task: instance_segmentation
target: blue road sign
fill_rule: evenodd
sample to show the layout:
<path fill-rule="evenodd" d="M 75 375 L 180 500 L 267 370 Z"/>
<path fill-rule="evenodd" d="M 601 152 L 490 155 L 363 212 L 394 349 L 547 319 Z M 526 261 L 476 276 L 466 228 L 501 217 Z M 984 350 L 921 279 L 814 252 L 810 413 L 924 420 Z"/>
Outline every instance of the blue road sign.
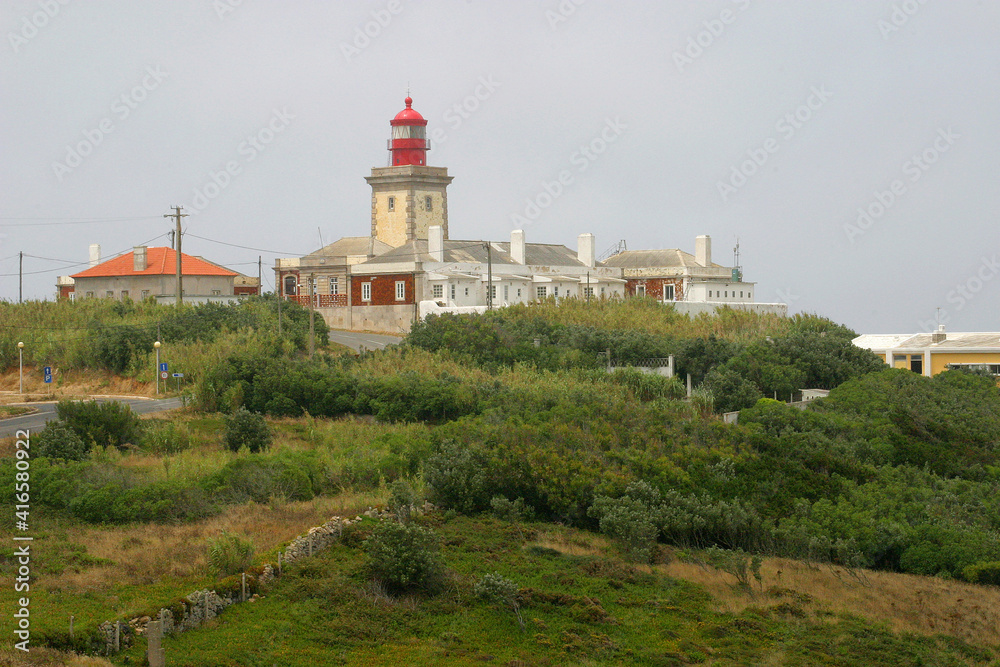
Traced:
<path fill-rule="evenodd" d="M 52 383 L 52 368 L 48 366 L 43 368 L 44 380 L 45 383 Z"/>
<path fill-rule="evenodd" d="M 183 373 L 174 373 L 173 372 L 172 377 L 176 378 L 180 378 L 184 377 Z"/>
<path fill-rule="evenodd" d="M 169 371 L 168 370 L 168 364 L 165 362 L 161 363 L 160 364 L 159 369 L 161 373 Z"/>

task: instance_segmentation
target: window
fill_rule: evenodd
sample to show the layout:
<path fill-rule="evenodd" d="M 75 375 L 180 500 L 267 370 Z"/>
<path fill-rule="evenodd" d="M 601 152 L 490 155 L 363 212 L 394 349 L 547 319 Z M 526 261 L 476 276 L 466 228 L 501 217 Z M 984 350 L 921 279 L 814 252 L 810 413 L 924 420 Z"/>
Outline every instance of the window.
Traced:
<path fill-rule="evenodd" d="M 371 282 L 363 282 L 361 288 L 362 286 L 362 301 L 371 301 Z"/>
<path fill-rule="evenodd" d="M 329 282 L 330 294 L 336 295 L 339 294 L 339 277 L 330 277 Z"/>
<path fill-rule="evenodd" d="M 559 288 L 558 286 L 554 286 L 553 293 L 554 296 L 557 297 L 559 296 Z"/>
<path fill-rule="evenodd" d="M 86 291 L 86 297 L 89 298 L 93 298 L 95 295 L 96 294 L 92 291 L 88 291 L 87 293 Z"/>
<path fill-rule="evenodd" d="M 489 290 L 489 298 L 493 301 L 495 301 L 497 297 L 497 292 L 496 285 L 490 285 Z"/>
<path fill-rule="evenodd" d="M 428 211 L 432 211 L 432 198 L 430 195 L 426 196 L 425 197 L 425 210 Z"/>
<path fill-rule="evenodd" d="M 464 290 L 464 295 L 467 297 L 469 294 L 469 289 L 467 286 Z"/>
<path fill-rule="evenodd" d="M 583 292 L 584 290 L 584 297 L 589 299 L 593 297 L 594 291 L 593 287 L 584 287 Z"/>
<path fill-rule="evenodd" d="M 523 289 L 519 288 L 517 290 L 517 297 L 520 298 L 521 298 L 522 294 L 522 290 Z"/>
<path fill-rule="evenodd" d="M 641 297 L 645 297 L 646 293 L 646 289 L 645 285 L 637 285 L 636 288 L 636 296 Z"/>
<path fill-rule="evenodd" d="M 113 298 L 114 294 L 113 290 L 107 290 L 106 293 L 106 297 L 111 298 Z"/>
<path fill-rule="evenodd" d="M 536 296 L 538 299 L 542 299 L 546 298 L 547 294 L 547 286 L 537 286 L 536 289 Z"/>
<path fill-rule="evenodd" d="M 432 286 L 432 297 L 435 299 L 442 299 L 444 292 L 444 286 L 440 284 L 436 284 Z"/>
<path fill-rule="evenodd" d="M 141 293 L 141 297 L 143 300 L 149 297 L 151 291 L 147 290 L 142 290 Z"/>
<path fill-rule="evenodd" d="M 504 296 L 503 298 L 505 302 L 509 302 L 509 285 L 504 285 L 503 292 Z"/>
<path fill-rule="evenodd" d="M 452 284 L 451 285 L 451 290 L 450 288 L 451 295 L 451 299 L 454 301 L 456 297 L 456 285 Z"/>
<path fill-rule="evenodd" d="M 388 199 L 387 207 L 389 212 L 393 212 L 395 209 L 395 197 L 393 196 L 389 196 Z"/>
<path fill-rule="evenodd" d="M 740 293 L 740 297 L 743 298 L 743 292 L 741 289 Z"/>
<path fill-rule="evenodd" d="M 675 300 L 675 286 L 672 284 L 665 284 L 663 287 L 663 301 L 671 301 Z"/>
<path fill-rule="evenodd" d="M 747 294 L 747 298 L 752 299 L 752 292 L 748 291 Z"/>
<path fill-rule="evenodd" d="M 600 291 L 601 289 L 601 294 L 602 296 L 605 295 L 605 286 L 601 286 Z"/>
<path fill-rule="evenodd" d="M 911 355 L 910 362 L 910 370 L 915 373 L 920 374 L 923 372 L 922 365 L 923 359 L 922 355 Z"/>
<path fill-rule="evenodd" d="M 129 296 L 129 291 L 127 290 L 122 290 L 120 295 L 123 300 L 128 298 Z"/>
<path fill-rule="evenodd" d="M 728 290 L 726 290 L 725 293 L 725 297 L 728 298 Z"/>
<path fill-rule="evenodd" d="M 406 285 L 405 281 L 395 281 L 395 297 L 397 301 L 405 300 L 406 296 Z"/>
<path fill-rule="evenodd" d="M 296 277 L 293 275 L 289 275 L 284 278 L 284 294 L 289 295 L 295 295 L 297 291 Z"/>

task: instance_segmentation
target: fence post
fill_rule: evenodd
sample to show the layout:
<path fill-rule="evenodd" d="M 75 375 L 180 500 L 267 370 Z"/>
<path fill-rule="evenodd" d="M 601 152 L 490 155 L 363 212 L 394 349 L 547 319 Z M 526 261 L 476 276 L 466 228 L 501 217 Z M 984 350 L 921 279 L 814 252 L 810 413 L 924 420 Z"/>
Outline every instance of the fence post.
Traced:
<path fill-rule="evenodd" d="M 278 572 L 278 576 L 280 577 L 282 573 L 282 554 L 279 550 L 278 555 L 278 566 L 277 568 Z"/>
<path fill-rule="evenodd" d="M 120 651 L 120 628 L 121 630 L 120 622 L 115 621 L 115 630 L 114 645 L 116 653 Z"/>
<path fill-rule="evenodd" d="M 245 602 L 247 598 L 246 581 L 246 574 L 244 571 L 242 574 L 242 585 L 241 602 Z"/>
<path fill-rule="evenodd" d="M 69 624 L 69 636 L 71 643 L 74 638 L 74 618 L 75 618 L 73 614 L 71 614 Z"/>
<path fill-rule="evenodd" d="M 153 621 L 148 624 L 146 629 L 147 645 L 147 660 L 150 667 L 165 667 L 165 652 L 161 644 L 161 639 L 163 635 L 162 621 Z"/>

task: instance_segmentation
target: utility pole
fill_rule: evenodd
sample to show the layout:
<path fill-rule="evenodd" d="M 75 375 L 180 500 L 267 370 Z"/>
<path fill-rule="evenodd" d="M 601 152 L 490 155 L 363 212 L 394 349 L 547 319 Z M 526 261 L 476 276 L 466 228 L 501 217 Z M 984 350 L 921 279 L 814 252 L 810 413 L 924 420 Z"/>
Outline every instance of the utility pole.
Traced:
<path fill-rule="evenodd" d="M 315 336 L 314 317 L 315 313 L 314 306 L 314 285 L 315 281 L 314 274 L 310 274 L 309 279 L 309 357 L 312 358 L 315 352 Z"/>
<path fill-rule="evenodd" d="M 491 245 L 488 241 L 483 245 L 487 251 L 488 267 L 488 281 L 486 297 L 488 310 L 492 310 L 493 306 L 493 294 L 492 271 Z"/>
<path fill-rule="evenodd" d="M 22 304 L 23 290 L 23 251 L 19 251 L 19 296 L 18 303 Z"/>
<path fill-rule="evenodd" d="M 258 296 L 262 296 L 262 259 L 260 255 L 258 257 Z"/>
<path fill-rule="evenodd" d="M 182 245 L 181 218 L 189 216 L 186 214 L 182 214 L 180 206 L 173 206 L 174 214 L 166 214 L 162 217 L 169 218 L 175 218 L 176 224 L 175 232 L 176 236 L 175 252 L 176 256 L 176 305 L 180 308 L 183 298 L 182 271 L 181 252 Z"/>

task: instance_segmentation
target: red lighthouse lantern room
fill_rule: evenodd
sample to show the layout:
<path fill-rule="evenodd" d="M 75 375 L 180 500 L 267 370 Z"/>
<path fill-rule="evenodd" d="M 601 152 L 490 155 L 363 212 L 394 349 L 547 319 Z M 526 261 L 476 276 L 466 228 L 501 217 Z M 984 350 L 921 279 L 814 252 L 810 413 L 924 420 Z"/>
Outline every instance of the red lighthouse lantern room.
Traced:
<path fill-rule="evenodd" d="M 389 143 L 390 159 L 390 166 L 411 165 L 426 166 L 426 153 L 429 149 L 429 145 L 426 139 L 426 129 L 427 121 L 416 111 L 412 109 L 412 100 L 408 95 L 405 99 L 406 108 L 398 113 L 390 122 L 392 129 L 392 137 Z"/>

